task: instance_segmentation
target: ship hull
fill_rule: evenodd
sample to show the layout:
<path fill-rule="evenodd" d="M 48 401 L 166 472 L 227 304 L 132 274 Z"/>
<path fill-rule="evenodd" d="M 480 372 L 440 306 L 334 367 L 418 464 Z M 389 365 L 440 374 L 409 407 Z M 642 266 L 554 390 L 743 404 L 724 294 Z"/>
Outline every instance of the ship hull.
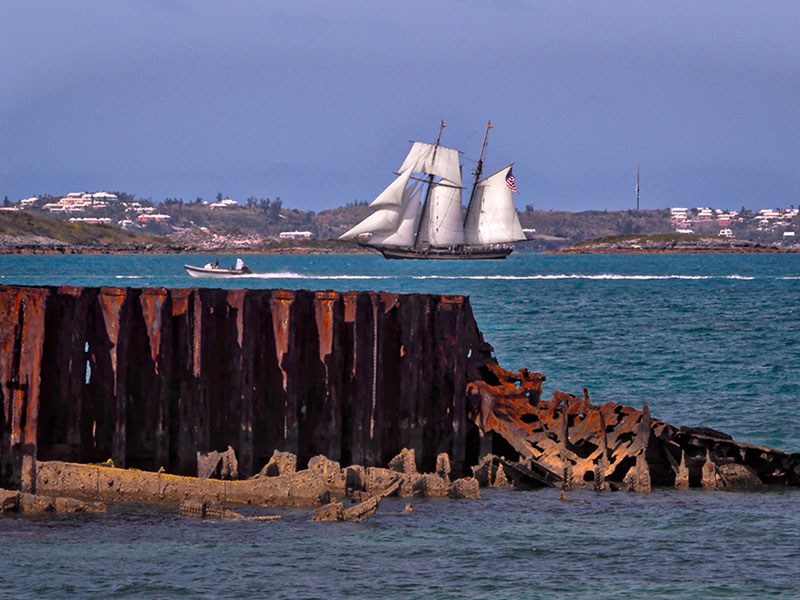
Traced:
<path fill-rule="evenodd" d="M 380 251 L 384 258 L 389 259 L 449 260 L 467 260 L 504 259 L 514 250 L 510 247 L 459 246 L 452 248 L 422 248 L 418 249 L 407 247 L 394 247 L 364 244 L 365 246 Z"/>

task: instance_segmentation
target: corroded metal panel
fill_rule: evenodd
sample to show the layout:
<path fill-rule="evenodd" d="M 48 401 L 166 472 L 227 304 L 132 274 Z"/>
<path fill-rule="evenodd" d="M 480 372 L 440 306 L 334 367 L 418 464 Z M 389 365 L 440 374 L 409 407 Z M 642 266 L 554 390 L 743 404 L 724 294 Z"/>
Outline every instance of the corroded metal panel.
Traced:
<path fill-rule="evenodd" d="M 0 430 L 0 485 L 19 487 L 26 491 L 33 491 L 35 487 L 30 473 L 36 454 L 39 411 L 41 364 L 45 330 L 45 304 L 51 290 L 46 288 L 0 287 L 0 381 L 3 409 L 3 421 Z"/>

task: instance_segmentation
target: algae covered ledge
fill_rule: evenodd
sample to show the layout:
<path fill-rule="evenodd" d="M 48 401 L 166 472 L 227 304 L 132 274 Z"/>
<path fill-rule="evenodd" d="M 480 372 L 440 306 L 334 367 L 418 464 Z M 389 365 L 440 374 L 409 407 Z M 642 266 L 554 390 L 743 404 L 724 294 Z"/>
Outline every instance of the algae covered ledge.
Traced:
<path fill-rule="evenodd" d="M 5 413 L 0 426 L 0 488 L 12 490 L 2 505 L 21 507 L 24 493 L 44 498 L 83 498 L 94 502 L 123 501 L 189 502 L 185 514 L 212 514 L 210 503 L 323 506 L 336 520 L 348 510 L 334 504 L 342 496 L 365 504 L 366 513 L 386 495 L 474 497 L 479 485 L 549 486 L 650 491 L 653 487 L 708 488 L 800 485 L 800 455 L 737 442 L 724 433 L 704 428 L 678 428 L 652 418 L 646 405 L 641 410 L 612 403 L 593 405 L 589 398 L 555 392 L 549 401 L 541 398 L 544 375 L 526 370 L 508 371 L 498 365 L 473 316 L 468 298 L 459 296 L 321 291 L 0 286 L 0 396 Z M 293 467 L 277 467 L 275 460 L 284 453 Z"/>

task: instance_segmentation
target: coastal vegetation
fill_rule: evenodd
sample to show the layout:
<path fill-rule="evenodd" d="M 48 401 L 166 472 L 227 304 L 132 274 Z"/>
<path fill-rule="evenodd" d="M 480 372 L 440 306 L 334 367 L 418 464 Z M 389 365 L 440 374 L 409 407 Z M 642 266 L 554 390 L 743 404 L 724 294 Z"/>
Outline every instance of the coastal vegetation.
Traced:
<path fill-rule="evenodd" d="M 165 246 L 165 239 L 138 231 L 131 231 L 105 224 L 70 223 L 62 220 L 26 212 L 0 212 L 0 249 L 6 250 L 10 247 L 55 247 L 63 245 L 100 248 L 104 247 Z"/>
<path fill-rule="evenodd" d="M 7 204 L 0 213 L 0 251 L 170 251 L 189 251 L 322 252 L 331 253 L 360 251 L 355 242 L 338 241 L 339 236 L 372 212 L 366 202 L 353 202 L 341 207 L 314 212 L 287 207 L 281 198 L 251 196 L 241 203 L 217 194 L 215 201 L 205 201 L 199 197 L 189 203 L 177 198 L 168 198 L 159 203 L 124 192 L 88 194 L 71 194 L 62 198 L 46 195 Z M 693 234 L 675 234 L 677 226 L 670 209 L 574 212 L 539 210 L 529 204 L 518 216 L 528 239 L 517 244 L 518 249 L 561 250 L 577 244 L 608 244 L 624 241 L 620 236 L 650 236 L 648 243 L 689 243 Z M 736 218 L 724 226 L 732 238 L 763 245 L 788 247 L 795 243 L 792 231 L 800 229 L 800 216 L 779 223 L 765 221 L 743 207 Z M 719 237 L 723 227 L 713 219 L 705 221 L 695 218 L 691 226 L 696 239 Z M 280 239 L 288 232 L 302 232 L 311 239 Z"/>
<path fill-rule="evenodd" d="M 579 242 L 571 246 L 557 251 L 565 253 L 598 253 L 623 252 L 774 252 L 791 250 L 742 239 L 716 236 L 706 236 L 694 234 L 672 233 L 663 233 L 659 234 L 629 234 L 606 236 Z"/>

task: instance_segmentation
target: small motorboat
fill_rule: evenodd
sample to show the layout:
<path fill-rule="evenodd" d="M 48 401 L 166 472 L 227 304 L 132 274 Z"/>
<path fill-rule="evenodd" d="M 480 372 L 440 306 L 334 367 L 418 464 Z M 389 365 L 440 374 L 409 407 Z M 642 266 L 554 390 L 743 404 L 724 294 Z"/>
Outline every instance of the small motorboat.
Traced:
<path fill-rule="evenodd" d="M 209 263 L 201 267 L 189 265 L 183 265 L 190 276 L 195 277 L 217 277 L 219 278 L 232 277 L 250 274 L 253 272 L 243 263 L 242 259 L 237 259 L 236 266 L 228 269 L 219 267 L 218 262 L 213 265 Z"/>

